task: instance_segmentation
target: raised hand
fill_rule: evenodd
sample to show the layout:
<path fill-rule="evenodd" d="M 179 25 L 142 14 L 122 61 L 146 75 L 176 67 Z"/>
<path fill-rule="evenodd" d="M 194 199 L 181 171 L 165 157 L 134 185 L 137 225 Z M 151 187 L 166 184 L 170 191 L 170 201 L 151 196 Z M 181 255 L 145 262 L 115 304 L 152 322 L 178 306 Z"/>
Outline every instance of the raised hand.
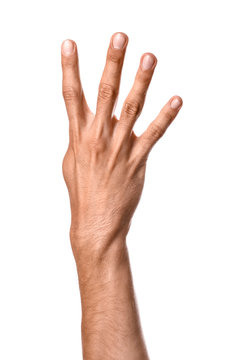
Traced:
<path fill-rule="evenodd" d="M 156 57 L 150 53 L 142 54 L 134 83 L 124 102 L 119 119 L 113 114 L 118 95 L 122 69 L 128 40 L 127 34 L 117 33 L 112 36 L 108 49 L 105 67 L 100 82 L 95 115 L 89 108 L 86 101 L 79 74 L 77 47 L 73 41 L 67 39 L 62 46 L 63 94 L 65 100 L 69 121 L 69 146 L 63 161 L 63 173 L 69 191 L 72 215 L 71 232 L 71 238 L 74 249 L 87 245 L 101 250 L 117 237 L 127 235 L 133 213 L 139 201 L 143 187 L 146 164 L 149 153 L 153 146 L 162 136 L 177 114 L 182 105 L 182 100 L 177 95 L 171 98 L 141 136 L 137 137 L 133 130 L 134 125 L 143 108 L 147 91 L 157 62 Z"/>

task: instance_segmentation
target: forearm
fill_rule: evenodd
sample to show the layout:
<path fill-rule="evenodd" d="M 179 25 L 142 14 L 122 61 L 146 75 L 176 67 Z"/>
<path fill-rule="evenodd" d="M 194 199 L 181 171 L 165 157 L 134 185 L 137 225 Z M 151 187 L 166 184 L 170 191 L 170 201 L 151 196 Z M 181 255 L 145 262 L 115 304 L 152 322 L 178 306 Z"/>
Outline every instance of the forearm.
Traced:
<path fill-rule="evenodd" d="M 110 246 L 103 250 L 83 247 L 77 249 L 73 246 L 78 272 L 82 306 L 82 334 L 83 356 L 84 360 L 112 359 L 117 360 L 149 360 L 142 334 L 134 292 L 128 252 L 125 237 L 121 237 L 113 240 Z M 73 238 L 71 243 L 74 244 Z"/>

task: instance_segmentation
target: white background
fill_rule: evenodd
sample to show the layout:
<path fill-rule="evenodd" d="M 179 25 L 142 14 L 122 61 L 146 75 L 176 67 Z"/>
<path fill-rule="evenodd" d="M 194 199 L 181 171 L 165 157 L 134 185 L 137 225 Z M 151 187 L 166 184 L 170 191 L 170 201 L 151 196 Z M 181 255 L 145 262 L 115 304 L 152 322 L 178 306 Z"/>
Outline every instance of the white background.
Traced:
<path fill-rule="evenodd" d="M 154 52 L 158 60 L 143 112 L 135 127 L 137 135 L 141 134 L 172 95 L 182 95 L 184 104 L 180 114 L 162 139 L 153 148 L 148 162 L 146 179 L 142 198 L 134 216 L 128 238 L 130 256 L 143 329 L 151 360 L 198 360 L 240 360 L 240 231 L 239 227 L 240 193 L 240 144 L 239 140 L 240 102 L 239 85 L 240 81 L 239 20 L 238 1 L 189 0 L 147 1 L 76 1 L 72 0 L 12 1 L 1 2 L 0 15 L 1 51 L 0 82 L 0 223 L 0 357 L 4 360 L 81 359 L 80 319 L 81 313 L 76 271 L 68 236 L 70 213 L 67 191 L 62 176 L 61 163 L 68 143 L 68 122 L 61 93 L 60 45 L 65 38 L 72 38 L 78 43 L 82 83 L 90 106 L 94 112 L 98 85 L 104 65 L 107 48 L 112 33 L 119 31 L 127 33 L 129 42 L 124 65 L 117 115 L 133 81 L 140 57 L 145 52 Z"/>

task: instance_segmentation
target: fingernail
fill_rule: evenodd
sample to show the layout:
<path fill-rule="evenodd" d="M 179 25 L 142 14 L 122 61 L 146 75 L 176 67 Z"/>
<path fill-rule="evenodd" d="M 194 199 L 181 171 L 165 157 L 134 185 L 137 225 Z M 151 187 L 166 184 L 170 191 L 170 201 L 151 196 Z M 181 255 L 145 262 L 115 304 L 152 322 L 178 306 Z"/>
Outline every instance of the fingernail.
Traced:
<path fill-rule="evenodd" d="M 179 98 L 174 98 L 171 103 L 170 105 L 172 109 L 177 109 L 181 106 L 182 102 Z"/>
<path fill-rule="evenodd" d="M 68 56 L 72 54 L 74 50 L 74 46 L 73 42 L 69 40 L 65 40 L 62 45 L 62 51 L 64 55 Z"/>
<path fill-rule="evenodd" d="M 124 46 L 126 42 L 126 37 L 120 33 L 118 33 L 114 35 L 113 40 L 113 47 L 117 49 L 122 49 Z"/>
<path fill-rule="evenodd" d="M 148 54 L 144 56 L 142 60 L 141 66 L 143 70 L 147 70 L 151 69 L 155 61 L 155 58 L 152 56 Z"/>

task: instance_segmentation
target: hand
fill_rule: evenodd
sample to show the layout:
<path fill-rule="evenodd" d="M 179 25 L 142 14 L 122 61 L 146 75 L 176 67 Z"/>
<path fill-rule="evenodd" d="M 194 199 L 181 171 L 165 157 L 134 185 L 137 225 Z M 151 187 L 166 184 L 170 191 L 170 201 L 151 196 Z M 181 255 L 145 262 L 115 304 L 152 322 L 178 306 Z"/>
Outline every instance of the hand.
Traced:
<path fill-rule="evenodd" d="M 178 113 L 182 105 L 182 99 L 177 96 L 171 98 L 141 136 L 136 136 L 133 127 L 142 110 L 147 92 L 157 61 L 156 57 L 149 52 L 142 55 L 134 83 L 123 105 L 119 120 L 113 114 L 118 95 L 121 75 L 128 39 L 127 35 L 123 33 L 117 33 L 112 36 L 108 50 L 106 63 L 100 82 L 95 115 L 89 108 L 84 95 L 79 74 L 77 47 L 73 41 L 67 39 L 62 45 L 63 93 L 69 119 L 69 146 L 63 161 L 63 174 L 69 192 L 72 216 L 70 234 L 74 252 L 85 247 L 101 250 L 107 247 L 117 238 L 124 238 L 129 230 L 131 219 L 139 201 L 143 188 L 146 164 L 150 151 L 155 143 L 159 140 Z"/>

